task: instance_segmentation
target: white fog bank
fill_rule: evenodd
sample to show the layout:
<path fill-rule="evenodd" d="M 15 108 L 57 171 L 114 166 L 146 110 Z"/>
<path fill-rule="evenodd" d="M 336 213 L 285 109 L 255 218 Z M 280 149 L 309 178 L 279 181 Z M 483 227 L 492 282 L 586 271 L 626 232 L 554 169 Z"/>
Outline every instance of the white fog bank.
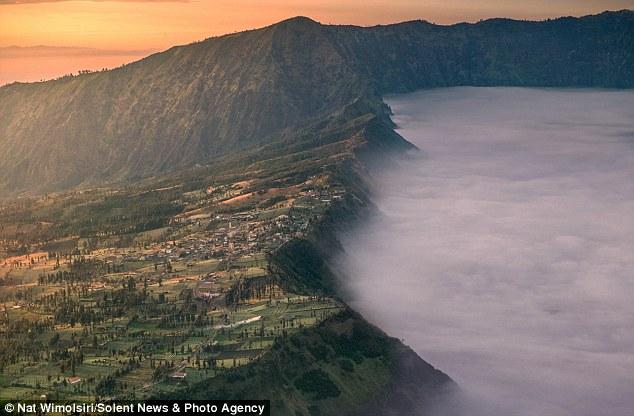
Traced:
<path fill-rule="evenodd" d="M 388 99 L 401 134 L 422 149 L 417 155 L 383 171 L 377 179 L 376 202 L 382 214 L 341 238 L 347 254 L 341 261 L 347 273 L 352 306 L 391 335 L 401 338 L 424 358 L 456 380 L 469 398 L 459 414 L 542 416 L 630 416 L 634 414 L 634 91 L 562 90 L 505 88 L 455 88 L 425 91 Z M 456 410 L 440 409 L 438 415 L 453 414 Z"/>

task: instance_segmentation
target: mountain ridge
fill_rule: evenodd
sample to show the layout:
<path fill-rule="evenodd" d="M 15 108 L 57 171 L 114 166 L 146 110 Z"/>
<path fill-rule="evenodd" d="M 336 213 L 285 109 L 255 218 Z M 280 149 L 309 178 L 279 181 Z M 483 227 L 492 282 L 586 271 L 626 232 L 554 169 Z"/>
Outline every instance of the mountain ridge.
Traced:
<path fill-rule="evenodd" d="M 539 24 L 500 20 L 480 24 L 446 27 L 420 22 L 378 27 L 324 26 L 307 18 L 295 18 L 266 28 L 229 35 L 171 49 L 118 69 L 41 83 L 0 87 L 0 147 L 7 150 L 0 159 L 0 187 L 11 192 L 58 189 L 117 181 L 135 181 L 132 186 L 62 196 L 19 200 L 1 213 L 14 230 L 6 230 L 7 241 L 20 242 L 19 250 L 77 235 L 88 241 L 118 236 L 122 245 L 137 234 L 200 214 L 205 207 L 209 214 L 258 212 L 276 197 L 259 202 L 247 198 L 291 188 L 315 193 L 315 201 L 331 203 L 321 215 L 311 215 L 303 232 L 268 253 L 267 277 L 291 293 L 338 297 L 334 271 L 328 267 L 329 252 L 340 248 L 335 233 L 372 209 L 367 171 L 372 161 L 413 146 L 396 133 L 383 94 L 454 85 L 633 86 L 631 32 L 633 13 Z M 456 386 L 448 376 L 426 363 L 410 349 L 363 320 L 346 306 L 340 314 L 289 336 L 282 334 L 264 355 L 242 367 L 223 370 L 212 379 L 180 385 L 176 392 L 155 393 L 160 397 L 207 398 L 214 395 L 226 398 L 269 398 L 278 414 L 406 414 L 431 403 L 434 396 Z M 229 299 L 237 299 L 260 281 L 254 279 L 231 286 Z M 228 199 L 212 200 L 216 187 L 238 193 Z M 223 203 L 245 197 L 243 207 Z M 309 209 L 305 201 L 296 211 Z"/>
<path fill-rule="evenodd" d="M 26 191 L 34 193 L 139 179 L 180 169 L 277 140 L 283 131 L 293 131 L 317 120 L 331 120 L 334 114 L 355 103 L 356 111 L 374 114 L 389 123 L 389 113 L 380 97 L 387 93 L 400 93 L 422 88 L 468 85 L 627 87 L 634 86 L 633 40 L 634 12 L 624 10 L 579 18 L 563 18 L 540 22 L 493 19 L 473 24 L 441 26 L 419 21 L 369 27 L 323 25 L 306 17 L 292 18 L 264 28 L 216 37 L 173 48 L 116 69 L 32 84 L 13 83 L 0 88 L 0 147 L 7 150 L 0 160 L 0 194 L 13 195 Z"/>

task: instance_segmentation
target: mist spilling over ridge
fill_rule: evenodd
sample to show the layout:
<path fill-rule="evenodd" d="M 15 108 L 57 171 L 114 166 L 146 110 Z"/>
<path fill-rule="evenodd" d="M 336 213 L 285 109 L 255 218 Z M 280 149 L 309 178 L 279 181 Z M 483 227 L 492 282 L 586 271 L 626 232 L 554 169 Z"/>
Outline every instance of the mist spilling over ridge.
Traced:
<path fill-rule="evenodd" d="M 277 415 L 423 415 L 458 384 L 464 394 L 443 402 L 433 416 L 460 414 L 491 415 L 624 415 L 633 407 L 632 294 L 633 210 L 632 92 L 612 90 L 539 90 L 514 87 L 634 88 L 634 11 L 535 22 L 494 19 L 474 24 L 440 26 L 420 21 L 368 28 L 324 25 L 300 16 L 265 28 L 218 37 L 168 50 L 120 68 L 28 84 L 16 83 L 0 87 L 0 248 L 4 311 L 0 324 L 8 335 L 0 343 L 4 398 L 98 398 L 267 399 Z M 336 275 L 347 276 L 354 304 L 391 334 L 404 338 L 434 364 L 366 321 L 342 298 Z M 345 227 L 374 214 L 373 196 L 385 215 L 372 218 L 341 244 L 336 237 Z M 333 261 L 346 248 L 342 274 Z M 380 170 L 388 158 L 397 165 Z M 391 96 L 421 90 L 416 96 Z"/>
<path fill-rule="evenodd" d="M 494 19 L 475 24 L 440 26 L 418 21 L 378 27 L 326 26 L 306 18 L 294 18 L 266 28 L 219 37 L 184 46 L 175 47 L 118 69 L 28 85 L 16 83 L 0 88 L 0 194 L 4 196 L 26 191 L 32 193 L 142 178 L 192 166 L 283 139 L 292 140 L 301 129 L 319 130 L 368 113 L 390 125 L 380 97 L 386 93 L 405 92 L 428 87 L 471 85 L 632 87 L 634 83 L 633 41 L 634 12 L 621 11 L 580 18 L 564 18 L 542 22 L 531 22 Z"/>
<path fill-rule="evenodd" d="M 401 134 L 421 149 L 421 153 L 377 175 L 375 201 L 381 213 L 343 238 L 346 254 L 341 263 L 353 306 L 393 336 L 402 338 L 429 362 L 448 372 L 464 391 L 436 411 L 435 416 L 470 415 L 628 416 L 634 408 L 634 279 L 634 180 L 634 93 L 630 91 L 530 89 L 509 88 L 456 88 L 433 90 L 388 98 Z"/>

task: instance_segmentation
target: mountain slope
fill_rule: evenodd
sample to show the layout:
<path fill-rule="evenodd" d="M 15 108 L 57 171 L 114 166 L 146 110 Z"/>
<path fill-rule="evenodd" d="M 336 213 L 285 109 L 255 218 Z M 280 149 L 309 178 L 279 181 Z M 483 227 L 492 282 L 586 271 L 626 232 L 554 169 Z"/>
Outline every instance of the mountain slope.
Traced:
<path fill-rule="evenodd" d="M 56 187 L 65 187 L 87 180 L 92 182 L 149 175 L 204 160 L 204 156 L 224 154 L 262 140 L 265 136 L 323 111 L 350 101 L 355 90 L 338 85 L 340 79 L 348 81 L 354 77 L 335 52 L 328 50 L 328 42 L 319 39 L 319 33 L 303 32 L 305 39 L 300 44 L 315 44 L 309 48 L 283 44 L 278 31 L 285 29 L 282 25 L 171 49 L 120 69 L 43 83 L 23 85 L 14 84 L 3 88 L 0 93 L 0 143 L 7 151 L 0 164 L 5 187 L 23 189 L 42 181 Z M 289 65 L 290 51 L 307 52 L 297 60 L 304 65 Z M 320 68 L 307 64 L 321 62 Z"/>
<path fill-rule="evenodd" d="M 408 347 L 369 324 L 353 312 L 346 310 L 316 328 L 311 328 L 294 335 L 278 340 L 270 352 L 259 361 L 226 373 L 209 381 L 193 384 L 165 397 L 160 395 L 156 398 L 205 400 L 212 395 L 229 399 L 252 399 L 271 400 L 272 415 L 342 415 L 351 416 L 372 414 L 390 416 L 418 414 L 452 392 L 456 387 L 449 377 L 422 360 Z"/>
<path fill-rule="evenodd" d="M 355 113 L 373 113 L 387 120 L 380 96 L 386 93 L 407 91 L 424 87 L 463 85 L 500 85 L 634 87 L 633 38 L 634 12 L 624 11 L 576 19 L 566 18 L 537 23 L 496 19 L 471 25 L 438 26 L 421 22 L 363 28 L 348 26 L 325 26 L 306 18 L 295 18 L 262 29 L 214 38 L 169 50 L 118 69 L 34 84 L 13 84 L 0 88 L 0 168 L 0 193 L 49 191 L 80 185 L 134 179 L 170 171 L 258 145 L 335 114 L 345 118 L 344 108 L 354 108 Z"/>
<path fill-rule="evenodd" d="M 461 24 L 450 26 L 439 26 L 420 21 L 363 29 L 350 27 L 333 30 L 333 34 L 350 62 L 357 63 L 355 69 L 371 81 L 380 94 L 410 91 L 421 88 L 456 86 L 506 86 L 601 87 L 630 88 L 634 86 L 634 11 L 623 11 L 579 18 L 563 18 L 541 22 L 516 21 L 507 19 L 493 19 L 474 24 Z"/>

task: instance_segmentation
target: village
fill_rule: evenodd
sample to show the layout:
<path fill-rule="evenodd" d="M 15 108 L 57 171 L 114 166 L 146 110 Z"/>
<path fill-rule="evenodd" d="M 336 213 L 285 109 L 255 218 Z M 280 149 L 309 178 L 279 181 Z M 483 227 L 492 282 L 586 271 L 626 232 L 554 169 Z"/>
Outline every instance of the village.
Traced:
<path fill-rule="evenodd" d="M 76 237 L 69 250 L 43 251 L 44 245 L 31 247 L 28 253 L 0 258 L 0 325 L 3 335 L 0 352 L 0 398 L 40 399 L 45 398 L 143 398 L 211 378 L 234 367 L 245 365 L 262 356 L 278 338 L 306 327 L 313 326 L 342 310 L 343 304 L 317 293 L 291 294 L 273 277 L 269 266 L 270 256 L 290 240 L 304 238 L 330 206 L 345 195 L 343 187 L 331 187 L 327 178 L 315 176 L 290 187 L 262 189 L 260 184 L 249 182 L 217 184 L 185 194 L 186 208 L 159 227 L 117 240 L 120 236 L 107 233 L 89 238 Z"/>

